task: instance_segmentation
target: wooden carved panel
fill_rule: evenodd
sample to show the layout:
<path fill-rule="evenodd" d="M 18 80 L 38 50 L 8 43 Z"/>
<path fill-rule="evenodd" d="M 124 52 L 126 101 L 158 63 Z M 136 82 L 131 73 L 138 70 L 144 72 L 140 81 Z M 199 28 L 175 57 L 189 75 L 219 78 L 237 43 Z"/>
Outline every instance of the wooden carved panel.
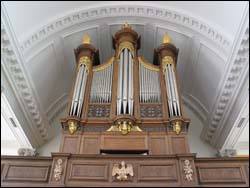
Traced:
<path fill-rule="evenodd" d="M 176 135 L 172 135 L 170 136 L 169 137 L 170 141 L 170 145 L 172 153 L 174 154 L 185 153 L 189 153 L 188 142 L 186 135 L 182 135 L 174 136 Z"/>
<path fill-rule="evenodd" d="M 176 166 L 175 164 L 168 164 L 164 163 L 166 164 L 141 164 L 140 163 L 138 172 L 139 170 L 138 180 L 141 181 L 152 181 L 156 180 L 161 181 L 178 181 L 177 171 Z"/>
<path fill-rule="evenodd" d="M 149 154 L 154 155 L 162 155 L 169 154 L 168 147 L 167 136 L 164 135 L 162 136 L 158 134 L 159 135 L 150 135 L 149 138 Z"/>
<path fill-rule="evenodd" d="M 162 105 L 141 105 L 140 108 L 140 114 L 142 118 L 161 118 L 162 116 Z"/>
<path fill-rule="evenodd" d="M 63 140 L 62 144 L 63 143 L 61 147 L 62 147 L 61 152 L 66 153 L 78 154 L 79 153 L 80 141 L 80 137 L 81 139 L 80 135 L 63 135 Z"/>
<path fill-rule="evenodd" d="M 91 118 L 103 118 L 107 117 L 106 118 L 110 116 L 110 105 L 89 105 L 88 112 L 88 117 Z"/>
<path fill-rule="evenodd" d="M 70 169 L 69 180 L 103 180 L 107 181 L 108 179 L 108 164 L 104 163 L 94 162 L 96 163 L 86 162 L 77 162 L 75 161 L 70 164 Z"/>
<path fill-rule="evenodd" d="M 244 177 L 243 176 L 242 169 L 239 167 L 224 167 L 208 166 L 206 167 L 198 167 L 198 175 L 200 183 L 234 183 L 245 183 Z"/>
<path fill-rule="evenodd" d="M 82 138 L 80 149 L 80 154 L 99 154 L 100 152 L 100 135 L 98 134 L 96 135 L 83 135 Z"/>
<path fill-rule="evenodd" d="M 3 181 L 17 181 L 21 182 L 26 181 L 31 182 L 29 181 L 36 182 L 47 182 L 48 180 L 49 175 L 50 165 L 42 165 L 32 164 L 28 165 L 16 164 L 10 164 L 5 166 L 7 166 L 6 174 L 4 176 Z"/>
<path fill-rule="evenodd" d="M 101 135 L 101 150 L 148 150 L 148 139 L 146 135 L 131 135 L 131 133 L 125 136 L 115 135 Z"/>

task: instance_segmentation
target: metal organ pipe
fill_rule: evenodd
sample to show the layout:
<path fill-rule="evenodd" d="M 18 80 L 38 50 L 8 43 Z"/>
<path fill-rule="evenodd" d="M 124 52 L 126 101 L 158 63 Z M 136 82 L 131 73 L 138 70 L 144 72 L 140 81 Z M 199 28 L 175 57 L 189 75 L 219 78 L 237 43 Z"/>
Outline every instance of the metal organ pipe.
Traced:
<path fill-rule="evenodd" d="M 130 49 L 125 48 L 120 54 L 119 59 L 120 57 L 119 64 L 118 83 L 117 102 L 117 113 L 118 115 L 125 114 L 133 115 L 134 107 L 133 108 L 134 103 L 134 99 L 133 97 L 134 93 L 133 86 L 133 60 L 132 53 L 128 50 Z"/>
<path fill-rule="evenodd" d="M 119 74 L 118 83 L 118 87 L 117 102 L 117 114 L 119 115 L 121 114 L 122 102 L 122 85 L 123 81 L 122 83 L 123 73 L 123 60 L 124 62 L 123 56 L 124 58 L 123 54 L 124 52 L 122 51 L 119 58 L 120 58 L 119 65 L 119 72 L 118 76 Z"/>
<path fill-rule="evenodd" d="M 82 111 L 82 107 L 85 91 L 86 86 L 87 74 L 87 69 L 85 65 L 82 66 L 84 66 L 83 71 L 83 79 L 81 84 L 81 88 L 79 94 L 80 94 L 79 98 L 78 102 L 79 101 L 78 103 L 77 116 L 80 117 Z"/>
<path fill-rule="evenodd" d="M 154 70 L 154 68 L 147 68 L 148 65 L 144 64 L 139 57 L 139 72 L 140 88 L 139 86 L 140 92 L 140 102 L 143 103 L 155 103 L 160 102 L 160 98 L 161 94 L 160 92 L 159 77 L 159 69 Z"/>
<path fill-rule="evenodd" d="M 123 85 L 123 94 L 122 92 L 123 96 L 123 114 L 126 114 L 127 105 L 128 101 L 128 95 L 127 97 L 128 90 L 127 86 L 128 82 L 128 49 L 125 48 L 124 53 L 124 70 Z"/>
<path fill-rule="evenodd" d="M 130 52 L 128 52 L 129 64 L 128 63 L 129 69 L 129 84 L 128 82 L 129 87 L 128 94 L 129 92 L 128 97 L 129 104 L 128 102 L 129 111 L 129 114 L 132 115 L 133 115 L 133 67 L 132 60 L 132 56 Z"/>
<path fill-rule="evenodd" d="M 167 93 L 168 100 L 168 104 L 170 116 L 173 116 L 173 111 L 172 100 L 172 96 L 170 86 L 170 81 L 167 69 L 167 65 L 165 65 L 165 82 Z"/>
<path fill-rule="evenodd" d="M 181 115 L 180 111 L 179 98 L 177 89 L 176 78 L 174 72 L 174 67 L 172 66 L 170 66 L 170 70 L 172 75 L 174 88 L 174 92 L 176 97 L 177 113 L 178 117 L 179 116 Z"/>

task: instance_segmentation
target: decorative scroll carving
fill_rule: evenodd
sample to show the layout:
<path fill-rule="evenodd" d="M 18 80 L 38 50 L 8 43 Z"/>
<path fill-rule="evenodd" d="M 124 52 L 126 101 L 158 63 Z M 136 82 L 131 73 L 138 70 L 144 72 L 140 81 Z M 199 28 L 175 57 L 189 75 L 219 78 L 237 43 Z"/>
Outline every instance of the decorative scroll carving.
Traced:
<path fill-rule="evenodd" d="M 124 180 L 128 180 L 128 176 L 134 176 L 133 170 L 133 166 L 131 164 L 127 164 L 125 167 L 125 163 L 123 160 L 121 163 L 121 168 L 120 166 L 119 168 L 120 164 L 114 164 L 112 171 L 112 176 L 116 176 L 116 179 L 121 181 Z"/>
<path fill-rule="evenodd" d="M 85 65 L 87 69 L 87 72 L 88 74 L 91 66 L 91 61 L 89 57 L 87 56 L 82 56 L 79 61 L 78 68 L 82 65 Z"/>
<path fill-rule="evenodd" d="M 36 154 L 36 149 L 24 148 L 19 148 L 17 152 L 19 156 L 36 156 L 37 152 Z"/>
<path fill-rule="evenodd" d="M 54 176 L 55 180 L 58 181 L 61 179 L 62 174 L 63 170 L 62 163 L 63 163 L 62 159 L 58 159 L 56 165 L 55 163 Z"/>
<path fill-rule="evenodd" d="M 104 106 L 98 105 L 89 105 L 88 113 L 88 117 L 95 117 L 100 118 L 105 117 L 109 117 L 110 113 L 110 106 L 108 105 L 102 105 Z"/>
<path fill-rule="evenodd" d="M 162 106 L 160 105 L 150 106 L 146 105 L 148 106 L 141 105 L 140 108 L 140 114 L 142 118 L 153 118 L 151 117 L 155 118 L 159 118 L 162 117 Z"/>
<path fill-rule="evenodd" d="M 189 160 L 185 160 L 184 163 L 183 169 L 185 174 L 185 180 L 186 178 L 188 182 L 193 181 L 193 177 L 191 176 L 193 176 L 193 172 L 192 168 L 190 164 L 190 161 Z"/>

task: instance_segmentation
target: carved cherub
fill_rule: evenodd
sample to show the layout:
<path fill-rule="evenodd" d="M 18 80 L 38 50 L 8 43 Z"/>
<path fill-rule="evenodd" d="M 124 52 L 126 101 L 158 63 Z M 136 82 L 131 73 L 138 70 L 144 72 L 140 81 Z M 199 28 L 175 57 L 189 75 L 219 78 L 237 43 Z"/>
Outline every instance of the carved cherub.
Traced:
<path fill-rule="evenodd" d="M 116 179 L 121 180 L 126 180 L 128 179 L 128 175 L 132 176 L 134 175 L 133 172 L 133 168 L 131 164 L 127 164 L 125 168 L 125 163 L 123 160 L 121 163 L 121 168 L 119 168 L 119 164 L 114 164 L 112 171 L 112 176 L 114 176 L 119 175 L 116 178 Z"/>

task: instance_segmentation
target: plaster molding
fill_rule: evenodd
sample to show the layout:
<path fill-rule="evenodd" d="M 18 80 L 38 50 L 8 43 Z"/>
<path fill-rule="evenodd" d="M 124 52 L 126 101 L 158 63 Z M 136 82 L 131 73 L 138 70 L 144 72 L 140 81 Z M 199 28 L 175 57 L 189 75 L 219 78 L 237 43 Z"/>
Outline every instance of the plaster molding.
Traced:
<path fill-rule="evenodd" d="M 225 34 L 218 31 L 200 19 L 197 19 L 191 16 L 182 13 L 175 10 L 165 9 L 155 7 L 136 5 L 114 5 L 112 6 L 106 6 L 87 9 L 71 13 L 65 16 L 52 21 L 31 35 L 21 42 L 21 47 L 22 51 L 26 51 L 32 48 L 34 45 L 55 33 L 60 31 L 66 28 L 77 24 L 82 22 L 91 21 L 103 18 L 125 16 L 142 17 L 147 19 L 156 19 L 173 23 L 183 27 L 191 29 L 193 32 L 197 32 L 221 47 L 224 51 L 228 52 L 230 48 L 231 44 L 231 40 Z"/>
<path fill-rule="evenodd" d="M 235 148 L 236 145 L 238 141 L 240 136 L 245 128 L 245 127 L 249 125 L 249 99 L 245 102 L 244 106 L 239 114 L 238 118 L 237 119 L 234 124 L 234 125 L 229 134 L 227 137 L 226 141 L 225 141 L 223 146 L 222 149 L 225 148 Z M 243 121 L 239 127 L 240 120 L 241 122 L 243 117 L 244 118 Z M 246 113 L 248 110 L 248 115 L 246 115 Z"/>
<path fill-rule="evenodd" d="M 64 110 L 68 103 L 68 94 L 64 93 L 60 96 L 60 97 L 49 106 L 46 112 L 47 115 L 50 123 L 51 125 L 51 123 L 57 116 L 62 110 Z"/>
<path fill-rule="evenodd" d="M 231 51 L 231 55 L 227 62 L 228 66 L 228 70 L 222 82 L 222 86 L 220 92 L 218 92 L 217 99 L 214 104 L 216 104 L 211 111 L 211 115 L 209 118 L 208 125 L 202 132 L 202 138 L 211 143 L 215 144 L 214 138 L 215 134 L 219 136 L 218 130 L 222 131 L 222 127 L 224 127 L 225 121 L 229 115 L 228 112 L 230 112 L 236 99 L 237 95 L 240 91 L 239 92 L 240 87 L 243 83 L 244 79 L 247 75 L 249 68 L 249 10 L 247 5 L 245 13 L 243 17 L 240 29 L 238 33 L 232 49 Z"/>
<path fill-rule="evenodd" d="M 6 13 L 5 7 L 1 5 L 1 53 L 3 60 L 2 65 L 6 74 L 12 85 L 15 85 L 15 93 L 20 96 L 17 98 L 23 102 L 19 102 L 23 108 L 25 112 L 31 119 L 33 125 L 36 125 L 36 127 L 43 140 L 47 140 L 48 134 L 44 118 L 42 116 L 35 97 L 31 86 L 29 82 L 29 79 L 25 71 L 22 60 L 22 57 L 19 51 L 17 42 Z"/>
<path fill-rule="evenodd" d="M 199 100 L 194 97 L 194 96 L 185 94 L 182 96 L 183 104 L 186 106 L 199 118 L 201 122 L 205 123 L 207 119 L 208 112 L 206 108 L 199 102 Z M 185 114 L 184 115 L 185 117 Z"/>

